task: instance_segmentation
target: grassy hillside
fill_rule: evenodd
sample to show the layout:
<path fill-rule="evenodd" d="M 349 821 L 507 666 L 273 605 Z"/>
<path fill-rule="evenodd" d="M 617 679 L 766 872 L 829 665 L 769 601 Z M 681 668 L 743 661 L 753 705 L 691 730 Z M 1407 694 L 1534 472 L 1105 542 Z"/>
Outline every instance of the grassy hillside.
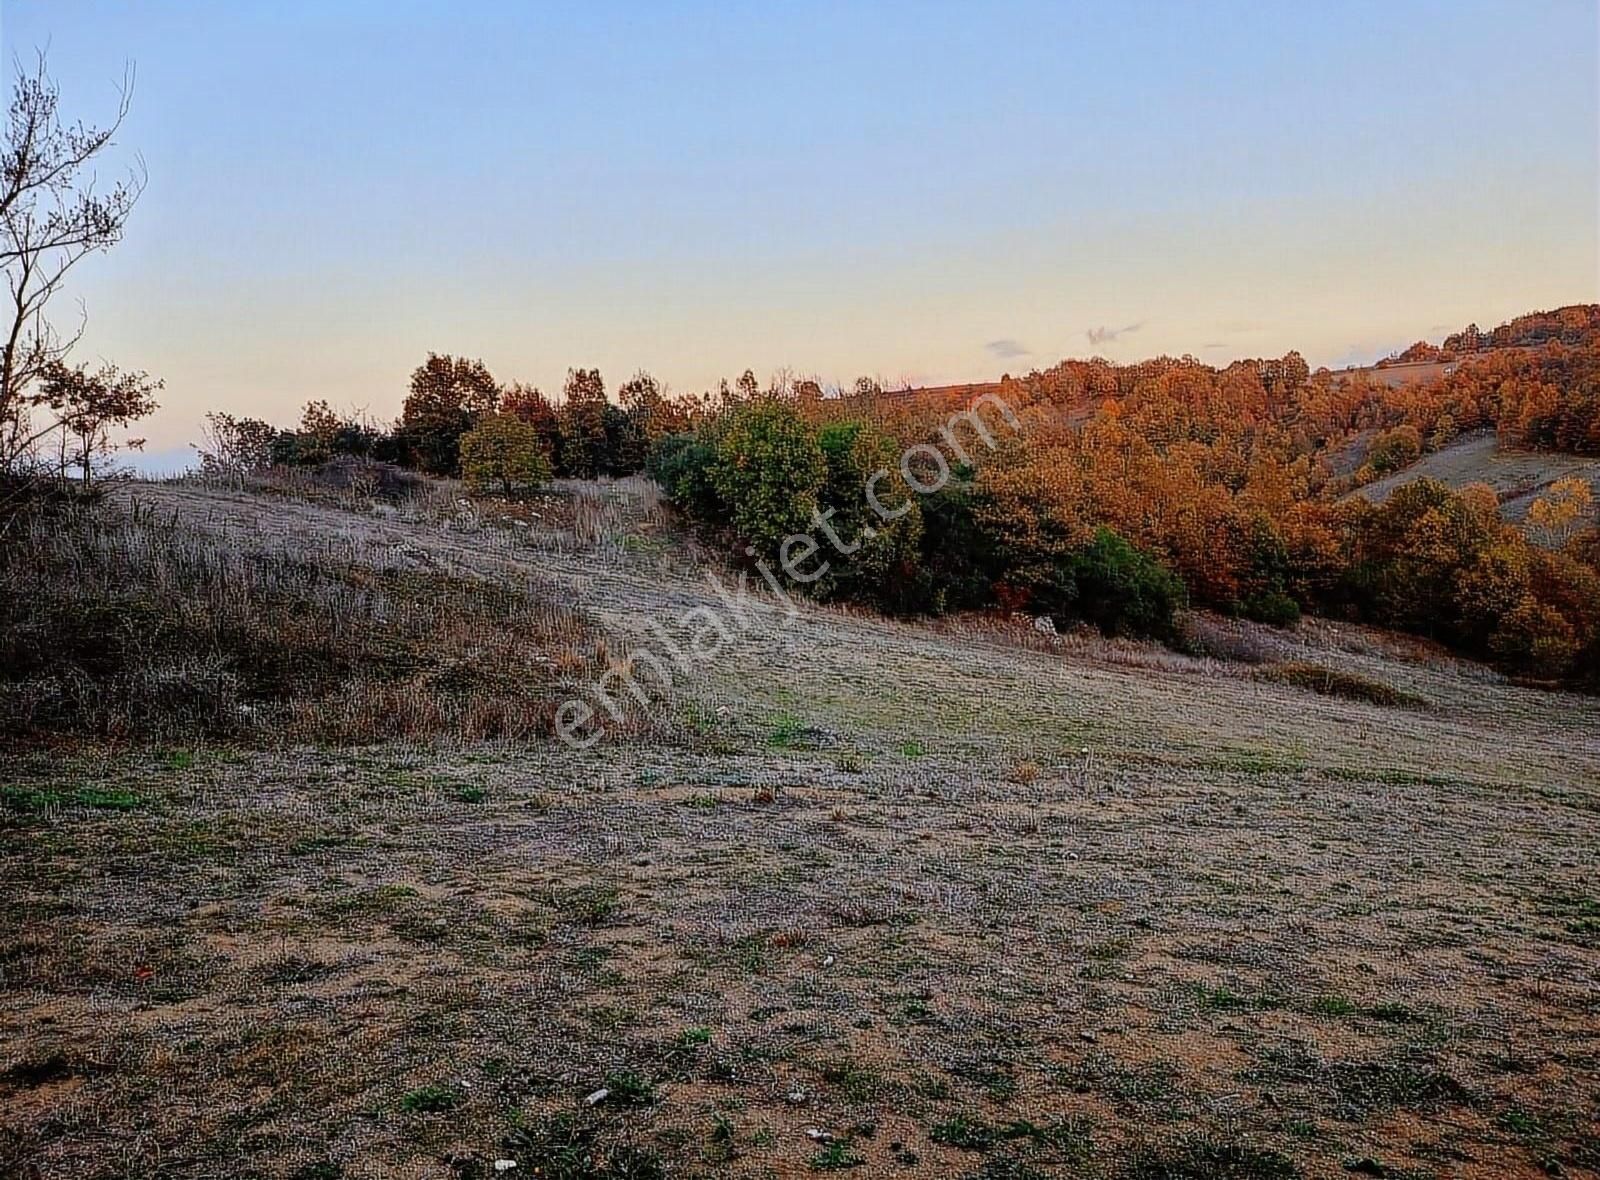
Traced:
<path fill-rule="evenodd" d="M 0 761 L 0 1174 L 26 1176 L 791 1176 L 838 1170 L 911 1177 L 1536 1176 L 1600 1168 L 1592 1134 L 1600 1076 L 1594 966 L 1600 943 L 1600 701 L 1518 688 L 1412 641 L 1311 621 L 1288 633 L 1201 617 L 1190 622 L 1207 658 L 976 617 L 916 626 L 802 603 L 796 617 L 751 610 L 749 627 L 586 752 L 544 739 L 480 740 L 448 727 L 367 743 L 292 732 L 147 744 L 73 741 Z M 470 587 L 539 588 L 606 650 L 556 677 L 563 692 L 654 649 L 693 607 L 721 609 L 704 563 L 662 520 L 646 485 L 578 486 L 514 513 L 463 509 L 450 497 L 398 506 L 183 486 L 137 486 L 138 512 L 253 563 L 339 546 L 345 571 L 403 565 Z M 523 638 L 525 664 L 573 638 Z"/>
<path fill-rule="evenodd" d="M 1493 431 L 1482 431 L 1467 435 L 1398 472 L 1368 484 L 1353 494 L 1381 503 L 1396 488 L 1419 479 L 1432 478 L 1458 489 L 1478 482 L 1494 489 L 1500 499 L 1502 515 L 1509 521 L 1522 522 L 1532 502 L 1558 480 L 1575 476 L 1588 480 L 1600 500 L 1600 459 L 1550 452 L 1527 451 L 1501 448 Z"/>

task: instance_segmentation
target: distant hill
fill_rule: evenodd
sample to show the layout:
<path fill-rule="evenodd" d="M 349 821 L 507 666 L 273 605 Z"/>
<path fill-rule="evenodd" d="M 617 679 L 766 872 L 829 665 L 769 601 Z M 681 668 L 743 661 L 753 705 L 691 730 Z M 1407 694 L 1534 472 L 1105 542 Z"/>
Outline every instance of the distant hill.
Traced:
<path fill-rule="evenodd" d="M 1323 379 L 1361 376 L 1392 389 L 1414 382 L 1428 386 L 1451 375 L 1461 363 L 1492 353 L 1536 351 L 1557 343 L 1571 347 L 1600 341 L 1600 304 L 1577 304 L 1519 316 L 1486 332 L 1474 324 L 1447 336 L 1441 346 L 1420 340 L 1399 353 L 1367 365 L 1353 365 L 1338 369 L 1319 368 L 1313 375 Z M 984 394 L 1000 394 L 1004 381 L 917 387 L 885 392 L 885 396 L 924 399 L 933 404 L 964 404 Z"/>

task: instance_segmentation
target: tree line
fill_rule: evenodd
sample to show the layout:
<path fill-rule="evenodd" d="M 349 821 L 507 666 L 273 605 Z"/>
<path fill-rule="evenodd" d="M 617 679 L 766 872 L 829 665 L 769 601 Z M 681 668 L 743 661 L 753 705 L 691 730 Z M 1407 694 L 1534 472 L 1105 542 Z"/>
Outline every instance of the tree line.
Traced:
<path fill-rule="evenodd" d="M 1102 360 L 1074 361 L 998 384 L 998 396 L 1017 409 L 1022 427 L 991 453 L 978 451 L 933 494 L 914 494 L 899 477 L 877 489 L 905 510 L 856 554 L 831 562 L 825 577 L 793 579 L 809 594 L 907 612 L 973 608 L 1017 609 L 1180 642 L 1179 609 L 1186 603 L 1276 624 L 1290 624 L 1306 610 L 1426 635 L 1524 677 L 1600 684 L 1600 527 L 1587 483 L 1565 480 L 1536 502 L 1528 519 L 1544 546 L 1504 522 L 1493 490 L 1416 480 L 1378 503 L 1348 492 L 1469 430 L 1493 426 L 1511 445 L 1581 450 L 1596 433 L 1600 341 L 1593 331 L 1575 344 L 1558 341 L 1538 353 L 1495 352 L 1462 364 L 1443 382 L 1392 389 L 1363 375 L 1313 374 L 1297 354 L 1213 368 L 1186 356 L 1118 366 Z M 862 477 L 908 449 L 937 441 L 951 405 L 935 396 L 807 398 L 778 387 L 695 416 L 691 430 L 666 436 L 652 452 L 649 471 L 688 515 L 729 542 L 730 551 L 769 554 L 821 510 L 855 528 L 863 519 Z"/>
<path fill-rule="evenodd" d="M 1024 610 L 1117 633 L 1180 639 L 1179 612 L 1187 603 L 1280 625 L 1311 611 L 1425 634 L 1523 676 L 1574 681 L 1600 680 L 1600 589 L 1592 496 L 1575 480 L 1539 500 L 1529 518 L 1545 545 L 1502 522 L 1493 491 L 1417 481 L 1376 504 L 1349 492 L 1474 429 L 1495 428 L 1508 445 L 1583 451 L 1600 444 L 1600 317 L 1565 309 L 1521 318 L 1522 334 L 1558 331 L 1539 350 L 1484 349 L 1438 382 L 1393 388 L 1364 374 L 1312 373 L 1299 355 L 1240 361 L 1219 369 L 1185 356 L 1121 365 L 1098 359 L 1069 361 L 993 387 L 1021 422 L 995 449 L 950 455 L 935 491 L 901 457 L 936 444 L 955 405 L 938 394 L 888 393 L 868 378 L 843 391 L 781 373 L 763 388 L 750 373 L 698 396 L 671 396 L 650 374 L 638 373 L 610 396 L 597 369 L 571 369 L 558 399 L 516 381 L 502 387 L 480 361 L 433 353 L 414 372 L 399 418 L 386 430 L 313 401 L 294 430 L 212 414 L 208 466 L 239 467 L 316 463 L 345 454 L 383 460 L 512 497 L 555 477 L 591 478 L 647 471 L 681 510 L 742 560 L 768 558 L 796 588 L 826 601 L 854 601 L 899 614 L 968 609 Z M 825 538 L 814 564 L 792 571 L 778 556 L 788 537 Z"/>
<path fill-rule="evenodd" d="M 405 466 L 431 476 L 466 479 L 480 489 L 514 496 L 554 477 L 582 478 L 615 477 L 642 471 L 651 444 L 685 422 L 692 411 L 686 400 L 669 398 L 656 378 L 642 371 L 621 385 L 613 402 L 598 369 L 570 369 L 559 400 L 519 381 L 502 386 L 481 361 L 431 352 L 412 374 L 399 418 L 387 428 L 358 413 L 339 414 L 324 399 L 306 403 L 298 427 L 278 428 L 263 420 L 220 412 L 207 413 L 203 442 L 197 447 L 204 470 L 215 473 L 235 473 L 320 464 L 341 457 L 355 457 Z"/>

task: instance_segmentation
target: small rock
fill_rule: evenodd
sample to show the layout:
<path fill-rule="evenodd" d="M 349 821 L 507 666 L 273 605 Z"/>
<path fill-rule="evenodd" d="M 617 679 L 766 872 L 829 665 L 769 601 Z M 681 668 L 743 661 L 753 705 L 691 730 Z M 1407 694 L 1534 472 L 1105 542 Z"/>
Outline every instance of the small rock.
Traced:
<path fill-rule="evenodd" d="M 585 1102 L 587 1105 L 593 1107 L 604 1101 L 609 1095 L 609 1088 L 602 1088 L 586 1096 Z"/>

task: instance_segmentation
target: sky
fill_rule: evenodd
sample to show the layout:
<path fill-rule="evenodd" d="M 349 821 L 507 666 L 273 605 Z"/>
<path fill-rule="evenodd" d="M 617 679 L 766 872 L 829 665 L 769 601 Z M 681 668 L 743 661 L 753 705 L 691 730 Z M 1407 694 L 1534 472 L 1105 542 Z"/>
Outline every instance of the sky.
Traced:
<path fill-rule="evenodd" d="M 131 111 L 102 177 L 142 160 L 149 181 L 119 246 L 81 264 L 61 313 L 74 326 L 80 299 L 89 319 L 76 358 L 142 369 L 165 380 L 162 411 L 140 429 L 161 458 L 198 439 L 202 413 L 217 408 L 291 424 L 311 397 L 387 419 L 397 413 L 410 371 L 432 350 L 482 358 L 496 375 L 558 390 L 569 366 L 600 366 L 611 388 L 642 367 L 680 391 L 783 368 L 846 384 L 862 373 L 921 384 L 992 379 L 1078 356 L 1194 355 L 1214 363 L 1299 349 L 1313 366 L 1370 361 L 1412 341 L 1542 308 L 1600 299 L 1600 21 L 1595 0 L 1347 4 L 1183 3 L 532 3 L 0 0 L 0 42 L 7 64 L 44 48 L 70 117 L 104 121 L 128 61 L 138 70 Z"/>

